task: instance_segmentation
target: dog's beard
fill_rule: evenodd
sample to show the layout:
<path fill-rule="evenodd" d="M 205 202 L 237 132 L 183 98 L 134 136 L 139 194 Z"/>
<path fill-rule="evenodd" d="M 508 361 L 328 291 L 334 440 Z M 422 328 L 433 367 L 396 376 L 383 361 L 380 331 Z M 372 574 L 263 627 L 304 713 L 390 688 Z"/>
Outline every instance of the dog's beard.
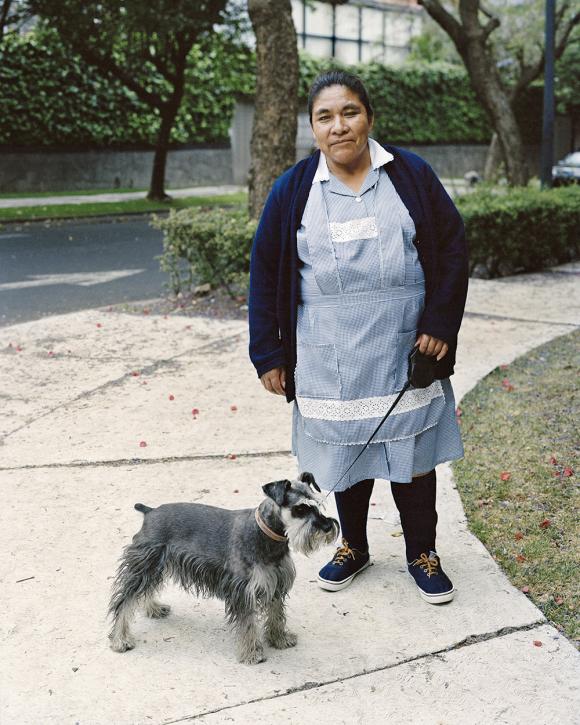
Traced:
<path fill-rule="evenodd" d="M 337 522 L 333 520 L 331 531 L 326 532 L 314 526 L 308 521 L 293 520 L 286 528 L 286 533 L 288 537 L 289 545 L 292 549 L 307 556 L 316 551 L 323 546 L 334 542 L 338 536 L 339 530 L 339 526 Z"/>

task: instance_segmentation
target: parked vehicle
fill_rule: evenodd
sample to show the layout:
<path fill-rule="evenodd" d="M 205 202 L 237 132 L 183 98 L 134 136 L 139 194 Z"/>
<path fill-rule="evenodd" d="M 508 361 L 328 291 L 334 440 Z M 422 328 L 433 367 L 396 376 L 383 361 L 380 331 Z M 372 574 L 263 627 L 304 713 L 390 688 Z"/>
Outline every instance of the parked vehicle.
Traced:
<path fill-rule="evenodd" d="M 553 186 L 557 186 L 574 183 L 580 183 L 580 149 L 569 154 L 559 161 L 552 168 L 552 172 Z"/>

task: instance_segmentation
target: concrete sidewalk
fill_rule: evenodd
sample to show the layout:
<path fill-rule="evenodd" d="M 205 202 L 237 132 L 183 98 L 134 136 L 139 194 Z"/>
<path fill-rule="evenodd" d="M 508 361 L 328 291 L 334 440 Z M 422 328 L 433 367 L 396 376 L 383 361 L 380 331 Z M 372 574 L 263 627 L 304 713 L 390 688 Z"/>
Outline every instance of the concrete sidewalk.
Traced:
<path fill-rule="evenodd" d="M 464 513 L 448 465 L 438 467 L 438 552 L 458 591 L 453 603 L 437 607 L 422 602 L 404 566 L 403 539 L 392 523 L 393 506 L 388 485 L 376 484 L 369 533 L 375 564 L 343 592 L 331 594 L 315 586 L 316 573 L 333 549 L 309 558 L 295 555 L 298 577 L 289 599 L 289 624 L 300 637 L 295 650 L 267 650 L 268 661 L 253 667 L 237 664 L 220 602 L 193 598 L 170 586 L 162 598 L 174 608 L 167 620 L 135 620 L 136 649 L 121 656 L 108 649 L 106 607 L 118 557 L 142 522 L 132 504 L 186 500 L 237 508 L 256 505 L 261 499 L 260 484 L 296 474 L 294 459 L 289 455 L 291 406 L 262 390 L 248 359 L 245 322 L 130 314 L 104 309 L 44 319 L 0 330 L 0 371 L 3 379 L 0 460 L 3 501 L 0 516 L 0 581 L 5 603 L 0 625 L 0 721 L 2 725 L 175 723 L 194 720 L 206 723 L 442 723 L 571 724 L 580 722 L 580 655 L 519 590 L 513 588 L 481 543 L 467 529 Z M 453 382 L 458 401 L 482 376 L 544 342 L 574 330 L 580 324 L 580 265 L 568 265 L 555 271 L 492 281 L 472 280 Z"/>
<path fill-rule="evenodd" d="M 0 209 L 25 207 L 96 203 L 116 202 L 145 199 L 146 191 L 130 192 L 85 194 L 77 194 L 53 196 L 6 198 L 0 197 Z M 167 193 L 174 198 L 185 198 L 236 194 L 247 190 L 246 186 L 224 185 L 220 186 L 193 187 L 178 189 L 168 189 Z M 451 196 L 467 193 L 472 190 L 464 179 L 442 179 L 442 182 Z"/>

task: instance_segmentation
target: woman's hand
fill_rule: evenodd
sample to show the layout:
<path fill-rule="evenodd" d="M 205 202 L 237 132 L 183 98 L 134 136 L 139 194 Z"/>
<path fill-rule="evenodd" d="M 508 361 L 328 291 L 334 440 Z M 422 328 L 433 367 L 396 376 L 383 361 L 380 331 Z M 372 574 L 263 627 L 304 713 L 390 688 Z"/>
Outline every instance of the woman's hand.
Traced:
<path fill-rule="evenodd" d="M 436 355 L 438 360 L 442 359 L 448 352 L 448 344 L 432 336 L 425 334 L 421 334 L 415 343 L 415 347 L 419 346 L 420 352 L 427 355 L 432 356 Z"/>
<path fill-rule="evenodd" d="M 263 374 L 260 378 L 260 380 L 265 389 L 269 392 L 280 395 L 285 395 L 286 373 L 285 367 L 277 367 Z"/>

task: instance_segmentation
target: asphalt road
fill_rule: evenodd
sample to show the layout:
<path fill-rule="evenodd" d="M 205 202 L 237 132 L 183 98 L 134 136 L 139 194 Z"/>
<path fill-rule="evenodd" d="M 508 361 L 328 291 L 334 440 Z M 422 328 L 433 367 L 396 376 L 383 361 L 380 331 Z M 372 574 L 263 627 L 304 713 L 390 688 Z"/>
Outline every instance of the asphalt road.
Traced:
<path fill-rule="evenodd" d="M 147 299 L 162 296 L 165 292 L 164 284 L 169 277 L 159 269 L 159 262 L 154 257 L 162 252 L 162 232 L 151 227 L 145 218 L 126 219 L 119 220 L 78 221 L 5 225 L 0 228 L 0 327 L 52 315 L 107 305 Z"/>

